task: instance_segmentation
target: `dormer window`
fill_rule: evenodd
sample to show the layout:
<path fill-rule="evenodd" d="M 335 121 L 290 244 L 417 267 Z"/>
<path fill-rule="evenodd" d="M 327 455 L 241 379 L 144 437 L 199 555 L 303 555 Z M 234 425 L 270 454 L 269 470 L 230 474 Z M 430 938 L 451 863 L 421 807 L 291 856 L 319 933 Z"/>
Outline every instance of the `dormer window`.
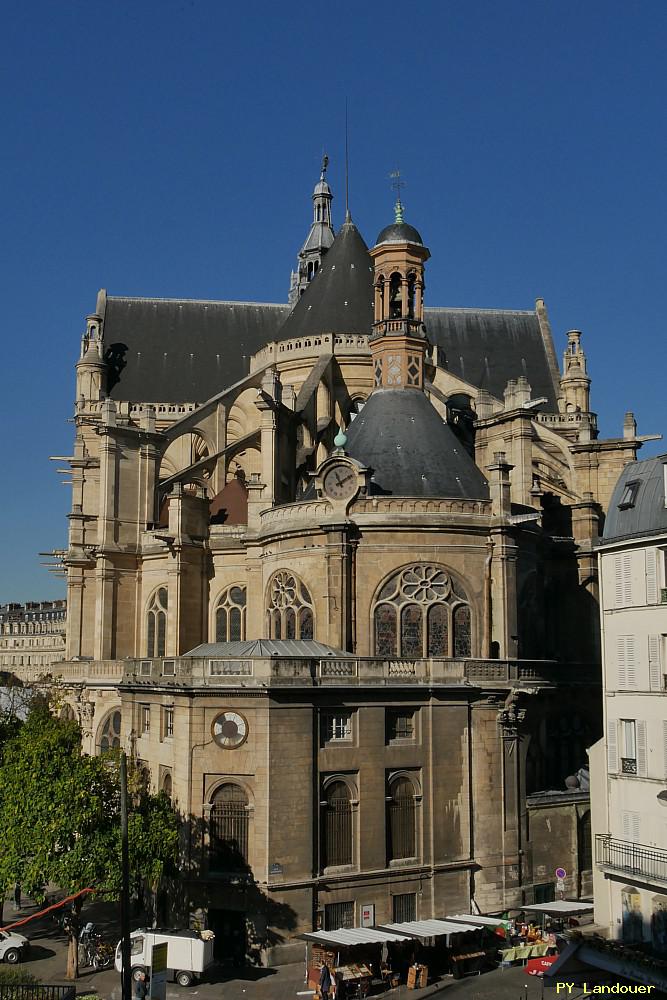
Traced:
<path fill-rule="evenodd" d="M 619 509 L 623 510 L 631 508 L 635 506 L 636 500 L 640 485 L 640 481 L 632 481 L 627 483 L 623 491 L 620 501 L 618 505 Z"/>

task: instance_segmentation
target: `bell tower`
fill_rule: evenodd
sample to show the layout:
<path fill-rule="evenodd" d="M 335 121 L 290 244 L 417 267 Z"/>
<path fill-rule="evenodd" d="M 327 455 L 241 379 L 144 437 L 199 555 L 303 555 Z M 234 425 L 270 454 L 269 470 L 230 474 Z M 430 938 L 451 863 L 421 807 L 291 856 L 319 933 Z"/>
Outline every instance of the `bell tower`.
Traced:
<path fill-rule="evenodd" d="M 430 254 L 417 230 L 405 222 L 399 193 L 395 207 L 395 221 L 381 231 L 370 253 L 374 266 L 374 315 L 373 330 L 370 340 L 376 388 L 408 388 L 424 390 L 424 358 L 428 344 L 423 318 L 424 265 Z"/>

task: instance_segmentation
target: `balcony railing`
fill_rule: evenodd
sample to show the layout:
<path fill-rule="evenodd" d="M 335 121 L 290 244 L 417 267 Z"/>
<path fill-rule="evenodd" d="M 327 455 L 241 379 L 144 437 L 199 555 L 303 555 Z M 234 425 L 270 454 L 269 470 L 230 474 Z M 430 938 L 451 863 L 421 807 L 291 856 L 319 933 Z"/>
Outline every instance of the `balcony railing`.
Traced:
<path fill-rule="evenodd" d="M 596 839 L 596 862 L 599 867 L 628 875 L 640 876 L 647 879 L 667 884 L 667 850 L 632 843 L 632 842 L 613 838 L 608 834 L 597 834 Z"/>
<path fill-rule="evenodd" d="M 636 758 L 621 758 L 621 773 L 625 774 L 636 775 L 637 773 L 637 762 Z"/>

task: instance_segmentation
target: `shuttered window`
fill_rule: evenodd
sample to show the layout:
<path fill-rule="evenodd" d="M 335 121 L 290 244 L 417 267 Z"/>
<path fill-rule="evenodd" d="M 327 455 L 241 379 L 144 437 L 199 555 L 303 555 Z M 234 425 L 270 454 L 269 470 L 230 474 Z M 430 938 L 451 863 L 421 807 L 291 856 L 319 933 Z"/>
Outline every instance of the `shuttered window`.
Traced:
<path fill-rule="evenodd" d="M 646 722 L 642 720 L 637 720 L 635 725 L 636 737 L 636 749 L 637 771 L 638 776 L 646 777 L 648 764 L 647 757 L 647 745 Z"/>
<path fill-rule="evenodd" d="M 623 606 L 623 577 L 622 556 L 618 555 L 614 557 L 614 589 L 615 599 L 614 603 L 617 608 Z"/>
<path fill-rule="evenodd" d="M 657 557 L 656 549 L 646 549 L 646 604 L 654 604 L 658 603 Z"/>
<path fill-rule="evenodd" d="M 622 812 L 622 823 L 623 839 L 636 844 L 640 842 L 640 834 L 641 830 L 640 821 L 640 814 L 635 812 L 627 812 Z"/>
<path fill-rule="evenodd" d="M 636 654 L 636 643 L 635 636 L 631 635 L 621 635 L 617 637 L 617 665 L 618 689 L 637 689 L 638 685 Z"/>
<path fill-rule="evenodd" d="M 663 689 L 660 649 L 661 645 L 661 636 L 657 635 L 648 635 L 648 651 L 649 667 L 650 687 L 652 691 L 659 691 Z"/>
<path fill-rule="evenodd" d="M 607 755 L 608 773 L 613 774 L 618 773 L 618 723 L 616 719 L 608 720 L 607 739 Z M 665 723 L 665 760 L 667 766 L 667 723 Z"/>
<path fill-rule="evenodd" d="M 631 555 L 628 551 L 614 557 L 614 581 L 615 605 L 617 608 L 631 606 L 633 597 L 632 588 L 631 561 Z"/>

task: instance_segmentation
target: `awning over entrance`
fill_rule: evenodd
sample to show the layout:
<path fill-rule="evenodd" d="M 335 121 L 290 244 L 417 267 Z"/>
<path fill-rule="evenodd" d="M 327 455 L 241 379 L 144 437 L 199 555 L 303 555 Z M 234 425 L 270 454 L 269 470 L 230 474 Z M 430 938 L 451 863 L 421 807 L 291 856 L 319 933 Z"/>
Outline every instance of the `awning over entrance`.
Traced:
<path fill-rule="evenodd" d="M 398 933 L 393 933 L 384 929 L 368 928 L 351 928 L 332 931 L 320 931 L 302 934 L 301 939 L 314 942 L 324 946 L 349 947 L 357 945 L 380 944 L 405 941 L 405 936 Z"/>

